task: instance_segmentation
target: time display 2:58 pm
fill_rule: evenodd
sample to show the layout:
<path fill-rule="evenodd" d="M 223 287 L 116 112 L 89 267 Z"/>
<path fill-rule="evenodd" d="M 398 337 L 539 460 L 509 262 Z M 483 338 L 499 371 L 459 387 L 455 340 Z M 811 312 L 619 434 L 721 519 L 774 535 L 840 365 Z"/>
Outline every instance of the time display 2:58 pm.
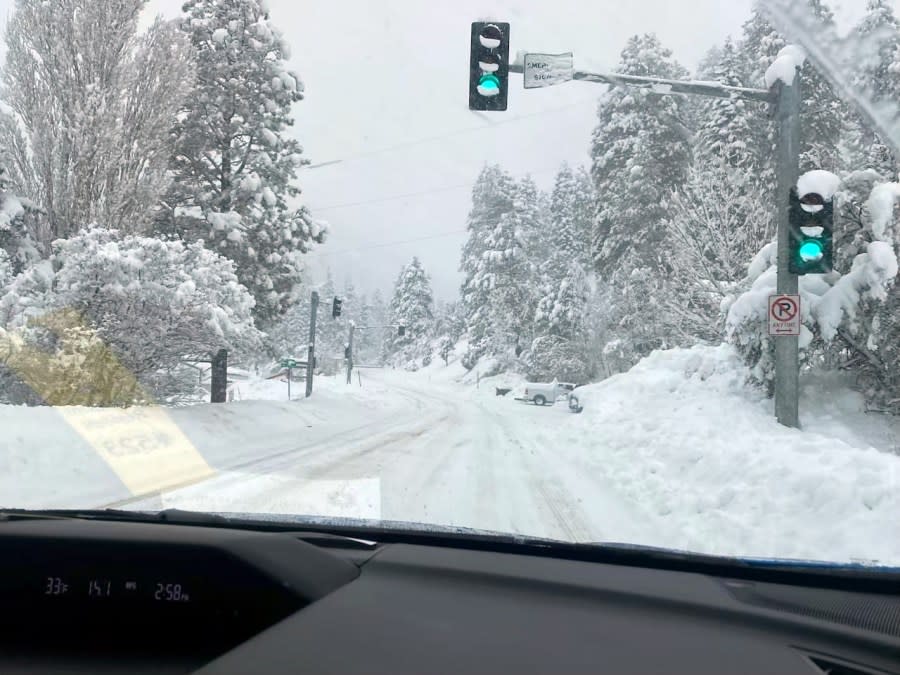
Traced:
<path fill-rule="evenodd" d="M 185 590 L 181 584 L 177 583 L 169 583 L 157 582 L 154 594 L 154 600 L 173 602 L 190 602 L 190 594 Z"/>

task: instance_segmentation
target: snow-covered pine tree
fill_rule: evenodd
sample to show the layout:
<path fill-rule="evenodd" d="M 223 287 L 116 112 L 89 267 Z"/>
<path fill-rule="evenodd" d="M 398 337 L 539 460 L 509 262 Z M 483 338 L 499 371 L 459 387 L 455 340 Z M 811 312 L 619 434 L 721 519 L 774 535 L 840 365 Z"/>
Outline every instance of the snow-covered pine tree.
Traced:
<path fill-rule="evenodd" d="M 433 304 L 433 296 L 429 279 L 418 258 L 414 257 L 411 262 L 402 269 L 395 284 L 394 292 L 390 306 L 390 324 L 404 327 L 404 334 L 400 336 L 399 329 L 392 330 L 385 343 L 385 354 L 388 361 L 396 366 L 414 370 L 418 368 L 423 358 L 430 357 L 430 342 L 434 325 Z"/>
<path fill-rule="evenodd" d="M 313 220 L 306 208 L 295 203 L 300 191 L 295 182 L 297 169 L 304 163 L 299 143 L 287 132 L 292 123 L 291 106 L 303 98 L 299 77 L 287 69 L 288 45 L 269 17 L 262 0 L 186 0 L 181 26 L 193 46 L 198 78 L 176 130 L 177 147 L 172 164 L 175 181 L 158 216 L 158 231 L 189 240 L 203 240 L 208 247 L 234 261 L 239 277 L 256 299 L 255 316 L 265 322 L 285 311 L 302 271 L 302 256 L 313 242 L 323 242 L 325 227 Z"/>
<path fill-rule="evenodd" d="M 708 164 L 723 165 L 736 169 L 735 173 L 749 177 L 758 166 L 756 157 L 748 144 L 756 132 L 754 127 L 760 116 L 766 114 L 765 105 L 736 97 L 728 98 L 705 99 L 699 115 L 695 164 Z M 733 87 L 745 86 L 741 79 L 741 61 L 736 47 L 729 37 L 719 51 L 721 59 L 709 68 L 708 78 Z"/>
<path fill-rule="evenodd" d="M 750 18 L 743 24 L 741 38 L 737 46 L 737 57 L 739 64 L 739 79 L 746 87 L 765 88 L 765 72 L 787 43 L 768 21 L 760 7 L 754 7 Z M 755 176 L 757 187 L 764 204 L 773 204 L 776 185 L 774 160 L 775 130 L 771 116 L 765 107 L 746 104 L 749 117 L 746 142 L 748 157 L 744 165 L 747 175 Z"/>
<path fill-rule="evenodd" d="M 801 173 L 812 169 L 837 170 L 840 165 L 841 128 L 846 109 L 825 78 L 819 73 L 811 62 L 807 60 L 801 70 L 803 100 L 801 109 L 800 162 Z M 787 45 L 787 41 L 768 21 L 760 8 L 754 8 L 750 19 L 744 23 L 741 41 L 737 48 L 736 58 L 739 69 L 737 73 L 744 86 L 765 88 L 765 71 L 776 58 L 779 51 Z M 748 168 L 750 174 L 756 176 L 758 184 L 765 190 L 766 203 L 773 203 L 772 195 L 775 189 L 774 154 L 775 132 L 772 118 L 765 106 L 745 102 L 750 114 L 744 141 L 753 161 Z M 828 24 L 834 23 L 833 14 L 822 0 L 803 0 L 818 19 Z"/>
<path fill-rule="evenodd" d="M 4 166 L 0 165 L 0 253 L 0 292 L 8 279 L 20 273 L 29 265 L 37 261 L 40 257 L 36 244 L 37 221 L 41 213 L 28 201 L 17 196 L 11 188 L 9 174 Z"/>
<path fill-rule="evenodd" d="M 900 100 L 900 25 L 891 5 L 887 0 L 867 0 L 865 17 L 855 29 L 858 40 L 867 47 L 858 57 L 860 62 L 856 67 L 859 74 L 854 86 L 866 92 L 868 98 L 874 102 Z M 876 170 L 886 181 L 896 178 L 900 166 L 889 149 L 878 136 L 857 114 L 851 112 L 846 115 L 846 135 L 849 139 L 847 163 L 850 169 L 870 168 Z"/>
<path fill-rule="evenodd" d="M 828 81 L 811 62 L 808 58 L 801 69 L 801 82 L 802 102 L 800 116 L 800 173 L 820 168 L 835 173 L 841 169 L 840 145 L 843 121 L 846 115 L 846 106 L 834 92 Z M 819 20 L 827 25 L 834 25 L 834 15 L 822 0 L 806 0 L 810 10 Z"/>
<path fill-rule="evenodd" d="M 343 358 L 345 344 L 347 340 L 347 334 L 345 329 L 338 320 L 332 317 L 333 301 L 338 295 L 330 267 L 326 272 L 326 279 L 319 287 L 320 302 L 318 307 L 316 335 L 316 352 L 318 356 L 320 370 L 328 374 L 333 374 L 337 368 L 337 361 Z"/>
<path fill-rule="evenodd" d="M 37 0 L 19 0 L 6 28 L 6 62 L 3 71 L 3 99 L 9 109 L 0 115 L 0 145 L 8 155 L 7 168 L 16 191 L 40 208 L 41 226 L 36 238 L 46 254 L 51 241 L 65 237 L 92 223 L 135 233 L 147 227 L 154 207 L 169 183 L 167 169 L 172 150 L 171 128 L 192 81 L 189 47 L 177 28 L 159 18 L 145 33 L 138 35 L 139 18 L 148 0 L 70 0 L 62 3 Z"/>
<path fill-rule="evenodd" d="M 498 358 L 499 367 L 507 368 L 531 342 L 535 301 L 534 291 L 537 269 L 529 254 L 534 244 L 542 235 L 540 198 L 532 180 L 526 179 L 521 182 L 512 184 L 512 204 L 509 210 L 501 214 L 496 222 L 485 228 L 481 235 L 481 256 L 473 262 L 471 278 L 466 281 L 471 294 L 465 301 L 472 304 L 477 300 L 474 316 L 479 322 L 473 327 L 484 333 L 474 332 L 473 341 L 481 339 L 483 352 Z"/>
<path fill-rule="evenodd" d="M 488 236 L 499 224 L 502 218 L 513 210 L 516 193 L 515 180 L 499 165 L 488 165 L 481 170 L 472 191 L 472 205 L 467 222 L 468 238 L 463 248 L 460 266 L 464 279 L 461 289 L 461 300 L 469 342 L 469 349 L 463 361 L 467 368 L 473 367 L 477 360 L 491 348 L 494 324 L 491 302 L 491 287 L 485 282 L 483 269 L 486 262 L 485 255 L 488 250 Z"/>
<path fill-rule="evenodd" d="M 590 263 L 590 234 L 593 197 L 589 177 L 584 170 L 574 171 L 565 163 L 558 173 L 550 197 L 547 233 L 544 237 L 546 256 L 539 268 L 540 288 L 536 311 L 535 326 L 538 336 L 553 335 L 572 340 L 581 334 L 582 317 L 585 311 L 586 271 Z"/>
<path fill-rule="evenodd" d="M 354 337 L 354 348 L 357 362 L 369 364 L 373 362 L 375 342 L 380 332 L 370 327 L 375 325 L 372 315 L 372 306 L 367 294 L 363 293 L 358 295 L 356 300 L 357 306 L 354 310 L 354 319 L 358 327 Z"/>
<path fill-rule="evenodd" d="M 683 184 L 687 176 L 691 158 L 691 132 L 685 127 L 683 97 L 656 94 L 649 90 L 617 85 L 611 88 L 598 106 L 598 123 L 593 133 L 591 146 L 592 174 L 598 199 L 592 247 L 594 263 L 600 274 L 611 275 L 619 268 L 626 253 L 641 264 L 656 265 L 659 257 L 658 246 L 664 232 L 661 223 L 666 214 L 665 204 L 669 194 Z M 663 47 L 655 35 L 648 34 L 631 37 L 622 52 L 617 71 L 627 74 L 682 79 L 688 74 L 674 59 L 670 50 Z"/>
<path fill-rule="evenodd" d="M 713 81 L 717 79 L 714 71 L 722 60 L 722 54 L 723 46 L 714 44 L 702 57 L 694 74 L 694 79 L 700 81 Z M 684 113 L 687 126 L 692 129 L 699 129 L 701 112 L 708 103 L 705 97 L 689 96 L 687 99 Z"/>
<path fill-rule="evenodd" d="M 387 338 L 390 331 L 386 326 L 388 322 L 388 307 L 383 295 L 381 289 L 376 289 L 373 293 L 369 305 L 370 325 L 384 327 L 371 330 L 367 338 L 369 351 L 369 358 L 371 363 L 383 363 L 383 346 Z"/>
<path fill-rule="evenodd" d="M 712 342 L 720 340 L 725 325 L 721 304 L 729 298 L 745 275 L 748 262 L 774 235 L 771 204 L 765 200 L 774 186 L 761 184 L 760 173 L 770 160 L 750 144 L 756 139 L 760 117 L 766 115 L 765 105 L 733 97 L 706 100 L 697 117 L 699 125 L 693 165 L 687 183 L 676 191 L 671 201 L 664 246 L 667 253 L 667 272 L 665 281 L 657 290 L 657 319 L 672 344 L 691 344 L 699 340 Z M 740 52 L 729 38 L 719 51 L 720 61 L 708 66 L 707 77 L 730 86 L 745 86 L 740 77 L 744 69 Z"/>

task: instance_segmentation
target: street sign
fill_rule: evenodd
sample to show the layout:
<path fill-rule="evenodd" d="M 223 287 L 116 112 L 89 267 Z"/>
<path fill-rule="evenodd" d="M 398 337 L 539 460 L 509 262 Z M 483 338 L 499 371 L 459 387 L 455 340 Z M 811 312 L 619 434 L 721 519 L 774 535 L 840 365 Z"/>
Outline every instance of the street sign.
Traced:
<path fill-rule="evenodd" d="M 280 365 L 283 369 L 284 368 L 292 369 L 301 367 L 301 362 L 294 359 L 282 359 Z"/>
<path fill-rule="evenodd" d="M 776 336 L 800 336 L 800 296 L 791 294 L 769 295 L 768 312 L 768 334 Z"/>
<path fill-rule="evenodd" d="M 550 86 L 572 80 L 574 71 L 573 58 L 573 52 L 559 54 L 525 53 L 524 58 L 524 68 L 523 72 L 524 88 L 536 88 Z"/>

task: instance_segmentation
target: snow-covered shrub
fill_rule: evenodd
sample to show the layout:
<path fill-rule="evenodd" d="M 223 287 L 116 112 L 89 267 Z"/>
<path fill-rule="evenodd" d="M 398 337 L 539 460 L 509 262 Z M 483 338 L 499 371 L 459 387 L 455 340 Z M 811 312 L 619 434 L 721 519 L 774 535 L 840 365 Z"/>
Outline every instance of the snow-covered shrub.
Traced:
<path fill-rule="evenodd" d="M 897 368 L 896 337 L 900 332 L 900 318 L 892 308 L 899 305 L 895 283 L 898 270 L 896 249 L 899 239 L 893 207 L 900 192 L 900 184 L 883 182 L 873 171 L 854 172 L 843 179 L 833 197 L 835 205 L 835 271 L 825 275 L 807 275 L 800 277 L 801 312 L 800 359 L 805 361 L 829 352 L 851 354 L 849 358 L 840 356 L 843 365 L 864 374 L 869 384 L 869 399 L 900 398 L 900 390 L 892 389 Z M 745 290 L 728 308 L 727 333 L 747 362 L 755 379 L 772 387 L 774 375 L 774 340 L 767 335 L 767 316 L 768 298 L 776 289 L 776 246 L 772 242 L 761 250 L 750 266 Z"/>
<path fill-rule="evenodd" d="M 561 381 L 584 383 L 590 380 L 590 370 L 586 357 L 584 347 L 564 338 L 556 336 L 542 336 L 534 340 L 526 360 L 526 377 L 532 381 L 551 381 L 555 378 Z"/>
<path fill-rule="evenodd" d="M 256 348 L 261 338 L 252 321 L 253 298 L 237 280 L 231 263 L 201 245 L 134 236 L 121 237 L 114 231 L 95 228 L 54 243 L 52 260 L 33 267 L 15 278 L 0 301 L 0 324 L 15 338 L 16 348 L 6 361 L 7 367 L 28 383 L 42 399 L 53 404 L 117 405 L 167 398 L 175 394 L 183 378 L 181 362 L 191 357 L 206 356 L 222 348 L 239 351 Z"/>

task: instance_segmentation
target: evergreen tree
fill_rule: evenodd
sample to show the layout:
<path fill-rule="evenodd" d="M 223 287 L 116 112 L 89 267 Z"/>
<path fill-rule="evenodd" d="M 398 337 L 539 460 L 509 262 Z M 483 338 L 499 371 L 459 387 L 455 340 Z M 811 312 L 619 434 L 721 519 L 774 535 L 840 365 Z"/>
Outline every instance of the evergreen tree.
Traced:
<path fill-rule="evenodd" d="M 700 114 L 695 163 L 720 164 L 740 170 L 749 177 L 758 168 L 757 157 L 748 146 L 755 134 L 754 125 L 758 123 L 758 118 L 766 112 L 763 104 L 755 103 L 737 97 L 727 98 L 706 99 Z M 719 52 L 722 58 L 710 69 L 710 78 L 723 84 L 735 87 L 743 86 L 741 79 L 741 61 L 734 43 L 728 38 Z"/>
<path fill-rule="evenodd" d="M 572 339 L 580 335 L 586 299 L 586 272 L 590 258 L 590 213 L 593 201 L 589 177 L 582 169 L 574 173 L 568 165 L 563 165 L 557 175 L 550 197 L 548 234 L 545 238 L 546 246 L 546 259 L 540 267 L 540 285 L 535 326 L 539 335 L 550 334 Z"/>
<path fill-rule="evenodd" d="M 36 244 L 36 233 L 39 211 L 27 200 L 19 198 L 11 189 L 8 172 L 5 167 L 0 166 L 0 291 L 11 276 L 17 275 L 29 265 L 37 261 L 40 257 Z"/>
<path fill-rule="evenodd" d="M 498 165 L 489 165 L 482 169 L 473 188 L 472 205 L 467 222 L 468 238 L 463 249 L 460 268 L 465 277 L 461 289 L 461 298 L 469 339 L 469 352 L 465 359 L 466 367 L 472 367 L 477 360 L 491 348 L 495 331 L 495 322 L 492 313 L 491 295 L 493 289 L 485 275 L 485 266 L 493 263 L 487 259 L 491 246 L 489 238 L 504 219 L 513 211 L 516 194 L 516 185 L 511 176 Z"/>
<path fill-rule="evenodd" d="M 176 129 L 177 147 L 172 163 L 175 182 L 158 217 L 158 231 L 190 240 L 203 240 L 208 247 L 234 261 L 240 279 L 256 298 L 255 317 L 264 321 L 284 312 L 302 272 L 301 258 L 312 242 L 322 242 L 325 232 L 304 207 L 294 206 L 300 191 L 294 182 L 298 168 L 304 163 L 299 145 L 287 131 L 292 124 L 291 105 L 303 99 L 299 76 L 286 69 L 287 44 L 266 13 L 261 0 L 186 0 L 181 26 L 193 45 L 199 79 Z"/>
<path fill-rule="evenodd" d="M 838 97 L 827 80 L 808 58 L 801 69 L 801 85 L 802 101 L 800 115 L 800 173 L 819 168 L 833 172 L 840 171 L 841 159 L 839 150 L 842 130 L 842 122 L 846 115 L 846 106 Z M 821 0 L 806 0 L 810 10 L 820 21 L 829 26 L 834 26 L 834 15 Z"/>
<path fill-rule="evenodd" d="M 684 103 L 681 97 L 656 94 L 651 90 L 615 85 L 599 104 L 598 123 L 591 139 L 592 174 L 599 201 L 596 215 L 592 251 L 595 265 L 601 274 L 610 275 L 619 267 L 625 254 L 630 251 L 642 264 L 657 264 L 659 242 L 664 230 L 659 226 L 666 214 L 665 204 L 669 194 L 685 182 L 691 159 L 691 135 L 684 123 Z M 663 47 L 653 34 L 631 37 L 621 55 L 618 72 L 634 75 L 684 79 L 687 73 L 674 59 L 670 50 Z"/>
<path fill-rule="evenodd" d="M 867 0 L 866 15 L 855 30 L 859 42 L 868 48 L 860 55 L 861 63 L 857 66 L 858 77 L 854 85 L 865 92 L 868 98 L 875 103 L 882 101 L 897 101 L 900 97 L 900 25 L 889 2 L 885 0 Z M 890 150 L 878 136 L 857 114 L 851 112 L 845 115 L 847 134 L 850 139 L 848 154 L 848 162 L 851 169 L 872 168 L 886 179 L 896 178 L 900 166 Z"/>
<path fill-rule="evenodd" d="M 416 369 L 421 359 L 430 357 L 430 348 L 429 344 L 434 324 L 433 305 L 433 296 L 429 279 L 417 257 L 414 257 L 411 262 L 402 269 L 395 284 L 394 292 L 390 307 L 390 323 L 404 328 L 403 336 L 398 330 L 392 332 L 385 343 L 385 354 L 389 362 L 410 369 Z"/>
<path fill-rule="evenodd" d="M 389 318 L 387 304 L 380 289 L 376 289 L 369 304 L 370 325 L 381 327 L 370 331 L 369 341 L 370 359 L 374 362 L 383 363 L 383 346 L 392 330 L 387 327 Z"/>
<path fill-rule="evenodd" d="M 760 8 L 754 7 L 750 18 L 743 24 L 741 40 L 737 48 L 737 55 L 740 65 L 740 80 L 746 87 L 765 88 L 765 72 L 787 43 L 768 21 Z M 766 107 L 746 105 L 748 114 L 746 143 L 748 154 L 744 167 L 748 175 L 754 176 L 757 189 L 764 204 L 775 204 L 776 177 L 775 172 L 775 129 L 773 120 Z"/>
<path fill-rule="evenodd" d="M 316 329 L 316 352 L 319 356 L 319 367 L 325 374 L 333 374 L 336 370 L 338 360 L 343 359 L 344 353 L 344 347 L 347 340 L 346 330 L 332 315 L 333 301 L 337 294 L 333 277 L 330 269 L 327 269 L 325 281 L 319 285 L 319 291 L 320 303 L 318 309 Z"/>

